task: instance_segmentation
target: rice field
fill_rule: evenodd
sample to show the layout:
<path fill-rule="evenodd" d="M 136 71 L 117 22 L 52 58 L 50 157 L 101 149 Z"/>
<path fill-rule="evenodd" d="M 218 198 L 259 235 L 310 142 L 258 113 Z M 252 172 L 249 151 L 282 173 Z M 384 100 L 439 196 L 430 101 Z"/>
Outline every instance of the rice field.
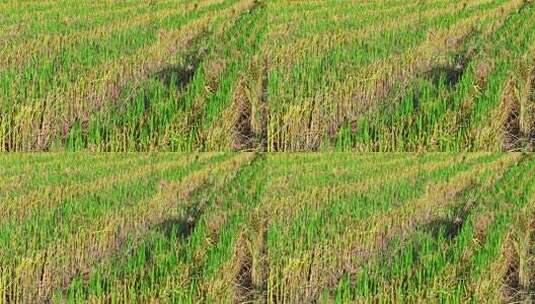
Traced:
<path fill-rule="evenodd" d="M 0 303 L 30 303 L 535 303 L 535 153 L 535 113 L 535 2 L 529 0 L 0 0 Z"/>
<path fill-rule="evenodd" d="M 505 153 L 437 154 L 358 154 L 342 153 L 300 154 L 226 153 L 192 154 L 73 154 L 1 154 L 0 198 L 2 202 L 0 230 L 0 303 L 287 303 L 399 303 L 403 302 L 456 303 L 528 303 L 535 298 L 535 157 L 529 154 Z"/>
<path fill-rule="evenodd" d="M 250 151 L 454 151 L 494 152 L 532 150 L 535 142 L 535 63 L 535 4 L 528 0 L 433 0 L 429 1 L 381 0 L 362 1 L 348 0 L 297 1 L 293 0 L 85 0 L 37 1 L 4 0 L 0 5 L 0 151 L 7 151 Z"/>

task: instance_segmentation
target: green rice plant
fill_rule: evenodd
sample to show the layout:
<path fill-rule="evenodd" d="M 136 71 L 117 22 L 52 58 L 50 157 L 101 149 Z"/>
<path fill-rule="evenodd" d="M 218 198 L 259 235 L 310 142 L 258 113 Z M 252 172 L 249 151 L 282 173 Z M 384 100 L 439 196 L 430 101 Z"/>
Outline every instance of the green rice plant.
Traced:
<path fill-rule="evenodd" d="M 524 0 L 430 1 L 378 1 L 332 0 L 317 2 L 274 0 L 115 1 L 36 3 L 9 0 L 2 4 L 0 70 L 0 151 L 48 150 L 135 151 L 204 151 L 225 150 L 293 151 L 306 150 L 412 151 L 472 151 L 527 150 L 532 146 L 531 99 L 533 33 L 532 28 L 532 3 Z"/>
<path fill-rule="evenodd" d="M 340 141 L 348 145 L 347 136 L 354 138 L 354 145 L 365 150 L 393 151 L 398 150 L 428 150 L 451 151 L 467 150 L 476 151 L 500 150 L 503 142 L 501 127 L 504 123 L 501 112 L 497 112 L 510 74 L 514 73 L 512 61 L 532 48 L 531 13 L 533 9 L 528 3 L 516 13 L 510 16 L 500 28 L 488 39 L 478 35 L 476 40 L 468 43 L 475 45 L 477 54 L 472 56 L 453 87 L 448 84 L 450 76 L 445 72 L 439 75 L 438 81 L 434 82 L 428 79 L 422 79 L 394 106 L 385 107 L 385 110 L 362 118 L 358 123 L 356 133 L 352 136 L 347 126 L 342 133 Z M 349 138 L 349 147 L 353 144 Z"/>
<path fill-rule="evenodd" d="M 478 3 L 465 9 L 454 6 L 446 8 L 443 14 L 427 16 L 425 9 L 420 16 L 424 16 L 416 26 L 412 23 L 404 24 L 385 32 L 379 31 L 364 41 L 358 40 L 351 45 L 341 44 L 330 51 L 325 51 L 318 56 L 304 57 L 303 66 L 293 66 L 290 73 L 281 68 L 281 74 L 273 73 L 270 77 L 270 89 L 269 94 L 277 105 L 270 107 L 277 111 L 279 106 L 286 117 L 280 121 L 276 112 L 271 115 L 276 118 L 270 131 L 279 138 L 271 139 L 273 146 L 282 141 L 280 147 L 271 147 L 275 150 L 315 149 L 324 138 L 332 137 L 332 127 L 324 127 L 327 115 L 349 115 L 354 107 L 359 112 L 366 111 L 368 95 L 374 97 L 372 90 L 388 90 L 388 75 L 377 75 L 377 66 L 397 52 L 412 52 L 427 39 L 431 32 L 443 30 L 451 35 L 452 27 L 471 29 L 464 21 L 478 15 L 483 16 L 489 12 L 487 19 L 496 22 L 494 11 L 502 11 L 511 4 L 503 1 L 490 2 Z M 371 80 L 363 79 L 362 83 L 371 82 L 372 88 L 366 88 L 361 84 L 345 88 L 354 82 L 349 77 L 355 68 L 370 65 Z M 348 105 L 338 105 L 339 98 L 355 90 L 359 90 L 351 96 Z M 351 123 L 352 117 L 338 117 L 335 124 Z M 295 80 L 288 79 L 286 75 L 295 76 Z M 302 130 L 309 130 L 308 134 L 301 134 Z M 312 137 L 311 143 L 302 142 Z M 375 83 L 377 77 L 386 77 Z M 388 67 L 387 74 L 394 68 Z M 399 60 L 392 63 L 399 66 Z M 395 129 L 397 125 L 388 125 Z M 292 144 L 293 136 L 297 140 Z M 288 102 L 282 101 L 287 96 Z M 280 86 L 282 90 L 275 89 Z M 311 89 L 315 87 L 322 90 Z"/>
<path fill-rule="evenodd" d="M 21 174 L 22 184 L 42 183 L 42 189 L 58 189 L 62 186 L 87 189 L 66 197 L 52 191 L 41 196 L 27 213 L 27 205 L 8 205 L 14 214 L 0 224 L 0 297 L 3 302 L 164 302 L 191 303 L 219 301 L 224 302 L 396 302 L 400 301 L 489 302 L 529 299 L 534 278 L 531 269 L 533 258 L 533 154 L 362 154 L 340 153 L 310 154 L 164 154 L 118 154 L 107 156 L 74 154 L 27 155 L 23 154 L 3 155 L 2 159 L 14 174 Z M 77 168 L 76 163 L 86 163 L 80 180 L 71 182 L 65 173 Z M 12 194 L 24 197 L 40 196 L 35 187 Z M 110 163 L 108 176 L 102 171 L 107 159 L 113 159 L 117 166 Z M 91 173 L 107 182 L 93 184 Z M 38 170 L 47 167 L 49 172 L 43 176 Z M 124 166 L 131 166 L 136 173 L 125 171 Z M 28 166 L 35 160 L 38 166 Z"/>
<path fill-rule="evenodd" d="M 480 186 L 487 191 L 473 185 L 455 199 L 455 204 L 441 216 L 420 226 L 410 238 L 399 238 L 390 244 L 385 256 L 372 257 L 370 263 L 362 269 L 354 279 L 347 277 L 341 280 L 334 297 L 338 303 L 354 300 L 363 301 L 395 302 L 400 301 L 438 301 L 450 303 L 463 302 L 469 300 L 460 293 L 475 287 L 463 280 L 459 270 L 466 266 L 466 259 L 474 255 L 473 251 L 479 249 L 478 239 L 484 239 L 489 225 L 496 219 L 491 212 L 500 212 L 489 205 L 486 196 L 496 199 L 496 192 L 505 189 L 520 189 L 522 185 L 511 181 L 512 176 L 529 172 L 526 167 L 517 168 L 515 165 L 501 175 L 490 179 L 488 174 L 479 181 L 487 183 Z M 498 300 L 493 296 L 487 297 L 483 300 Z"/>

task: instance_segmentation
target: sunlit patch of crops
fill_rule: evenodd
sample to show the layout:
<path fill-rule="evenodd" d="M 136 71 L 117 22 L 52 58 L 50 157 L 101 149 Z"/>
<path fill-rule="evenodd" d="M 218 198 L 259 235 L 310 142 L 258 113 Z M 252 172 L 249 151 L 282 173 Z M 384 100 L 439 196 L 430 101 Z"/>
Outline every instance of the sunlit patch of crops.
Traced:
<path fill-rule="evenodd" d="M 0 153 L 0 303 L 535 303 L 535 155 L 527 153 L 535 148 L 535 1 L 528 0 L 115 0 L 0 0 L 0 152 L 48 151 L 34 154 Z"/>
<path fill-rule="evenodd" d="M 2 188 L 3 201 L 7 203 L 0 228 L 0 299 L 5 302 L 115 302 L 144 303 L 152 301 L 199 302 L 384 302 L 415 301 L 478 302 L 523 301 L 533 297 L 533 285 L 535 190 L 535 159 L 530 154 L 327 154 L 134 154 L 94 155 L 2 155 L 7 166 L 2 178 L 9 181 L 17 175 L 19 184 L 32 186 L 26 190 L 16 187 Z M 124 165 L 130 167 L 134 173 L 121 177 Z M 110 164 L 109 171 L 102 171 L 105 163 Z"/>
<path fill-rule="evenodd" d="M 450 86 L 470 70 L 464 60 L 472 61 L 473 53 L 484 44 L 495 46 L 492 37 L 518 37 L 514 32 L 516 19 L 529 24 L 532 3 L 520 1 L 424 2 L 411 9 L 409 2 L 402 6 L 394 1 L 364 3 L 356 2 L 311 2 L 306 4 L 299 1 L 273 7 L 279 14 L 273 14 L 274 23 L 280 19 L 279 15 L 294 14 L 291 20 L 301 25 L 286 29 L 283 23 L 274 27 L 275 37 L 282 44 L 298 46 L 300 51 L 293 55 L 286 51 L 284 57 L 274 52 L 269 81 L 270 119 L 268 148 L 274 150 L 299 150 L 322 149 L 330 145 L 343 149 L 380 151 L 449 150 L 500 150 L 502 146 L 488 142 L 474 147 L 476 135 L 466 139 L 456 132 L 470 132 L 468 127 L 456 121 L 440 120 L 435 123 L 435 112 L 443 114 L 440 102 L 444 98 L 440 92 L 427 97 L 430 90 L 444 91 L 439 80 L 442 75 Z M 464 107 L 451 111 L 459 115 L 474 110 L 468 96 L 459 97 Z M 501 123 L 487 114 L 481 114 L 497 123 L 488 129 L 495 132 L 494 141 L 500 143 Z M 428 120 L 445 130 L 438 134 L 436 130 L 418 128 Z M 421 87 L 424 95 L 411 98 L 407 101 L 403 98 Z M 306 7 L 305 14 L 310 14 L 312 18 L 301 18 L 297 10 L 286 9 Z M 353 17 L 351 32 L 343 30 L 347 16 Z M 394 12 L 401 13 L 394 24 L 388 24 L 391 19 L 385 16 Z M 489 53 L 479 56 L 489 61 L 495 61 Z M 531 31 L 524 31 L 520 36 L 529 39 Z M 420 117 L 412 118 L 412 111 L 418 111 Z M 421 81 L 429 82 L 428 86 L 422 86 Z M 381 14 L 386 18 L 374 19 Z M 489 98 L 483 97 L 484 102 L 490 102 Z M 498 109 L 498 105 L 494 103 L 493 109 Z M 376 126 L 375 120 L 382 122 Z M 448 141 L 442 144 L 438 140 Z"/>
<path fill-rule="evenodd" d="M 461 70 L 439 71 L 433 78 L 423 77 L 403 95 L 395 105 L 386 105 L 383 110 L 363 117 L 356 123 L 354 137 L 348 128 L 340 139 L 343 144 L 345 136 L 353 137 L 357 146 L 365 150 L 431 150 L 450 151 L 469 150 L 475 151 L 488 150 L 501 150 L 505 143 L 510 145 L 529 135 L 531 127 L 518 127 L 530 125 L 532 119 L 518 112 L 526 111 L 528 94 L 518 91 L 526 89 L 526 82 L 530 84 L 531 76 L 527 73 L 520 74 L 523 62 L 529 62 L 535 46 L 535 33 L 533 29 L 533 8 L 527 1 L 515 14 L 508 17 L 499 28 L 493 31 L 487 39 L 484 35 L 478 35 L 463 48 L 471 47 L 465 56 L 456 57 Z M 512 134 L 508 123 L 517 125 Z"/>
<path fill-rule="evenodd" d="M 368 1 L 344 0 L 306 1 L 275 0 L 111 1 L 9 1 L 1 3 L 0 35 L 0 149 L 4 151 L 57 150 L 124 151 L 231 151 L 236 150 L 281 151 L 342 150 L 373 151 L 506 151 L 532 149 L 535 135 L 534 80 L 534 3 L 526 0 L 421 1 L 379 0 Z"/>

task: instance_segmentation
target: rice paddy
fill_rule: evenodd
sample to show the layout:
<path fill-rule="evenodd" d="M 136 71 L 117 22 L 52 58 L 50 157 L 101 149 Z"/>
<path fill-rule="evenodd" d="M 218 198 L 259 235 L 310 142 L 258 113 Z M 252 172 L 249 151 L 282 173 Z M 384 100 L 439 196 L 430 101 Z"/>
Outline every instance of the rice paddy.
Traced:
<path fill-rule="evenodd" d="M 0 303 L 48 302 L 57 303 L 138 303 L 157 302 L 188 303 L 312 303 L 477 302 L 494 303 L 533 300 L 535 295 L 535 224 L 535 158 L 528 154 L 345 154 L 256 154 L 252 153 L 160 154 L 83 154 L 3 155 L 0 160 L 6 164 L 1 177 L 2 222 L 0 228 Z"/>
<path fill-rule="evenodd" d="M 531 0 L 421 1 L 380 0 L 366 1 L 344 0 L 305 1 L 273 0 L 44 1 L 7 1 L 1 2 L 0 67 L 0 149 L 4 151 L 245 151 L 313 151 L 336 150 L 367 151 L 507 151 L 532 150 L 535 139 L 534 102 L 535 7 Z"/>
<path fill-rule="evenodd" d="M 6 0 L 0 1 L 0 303 L 511 303 L 535 303 L 535 153 L 535 97 L 535 2 L 528 0 Z"/>

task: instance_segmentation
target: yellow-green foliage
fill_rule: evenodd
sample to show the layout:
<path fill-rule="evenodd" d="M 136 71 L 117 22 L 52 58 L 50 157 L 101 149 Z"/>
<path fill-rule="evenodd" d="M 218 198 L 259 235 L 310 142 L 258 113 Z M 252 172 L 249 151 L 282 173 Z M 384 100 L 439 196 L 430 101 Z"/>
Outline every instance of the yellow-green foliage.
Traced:
<path fill-rule="evenodd" d="M 30 1 L 8 0 L 0 3 L 0 151 L 48 150 L 133 151 L 217 151 L 246 150 L 269 151 L 349 150 L 366 151 L 490 151 L 531 149 L 535 134 L 534 90 L 535 8 L 532 1 L 518 0 L 429 1 L 383 0 L 362 1 L 354 0 L 297 1 L 293 0 L 226 0 Z"/>
<path fill-rule="evenodd" d="M 359 154 L 335 153 L 315 154 L 139 154 L 84 155 L 80 154 L 1 155 L 0 197 L 2 201 L 0 232 L 0 302 L 11 303 L 43 302 L 144 303 L 152 301 L 183 303 L 243 302 L 294 303 L 325 302 L 493 302 L 528 301 L 533 294 L 534 274 L 535 159 L 533 155 L 511 154 Z"/>

